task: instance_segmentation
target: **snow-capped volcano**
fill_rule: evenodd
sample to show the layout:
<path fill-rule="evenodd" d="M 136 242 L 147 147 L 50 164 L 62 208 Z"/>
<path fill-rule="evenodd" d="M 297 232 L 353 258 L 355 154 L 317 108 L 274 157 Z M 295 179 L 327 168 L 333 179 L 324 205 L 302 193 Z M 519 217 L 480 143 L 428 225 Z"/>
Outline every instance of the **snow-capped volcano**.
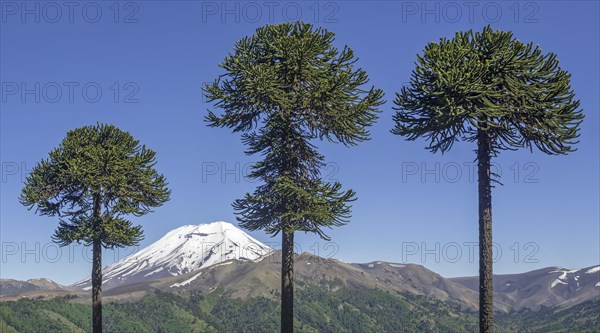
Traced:
<path fill-rule="evenodd" d="M 207 224 L 193 225 L 185 225 L 169 232 L 157 241 L 143 249 L 103 269 L 103 288 L 107 289 L 126 283 L 131 283 L 184 274 L 232 259 L 244 261 L 254 261 L 260 259 L 271 252 L 271 249 L 230 223 L 220 221 Z M 88 291 L 91 287 L 91 279 L 88 278 L 73 285 Z"/>

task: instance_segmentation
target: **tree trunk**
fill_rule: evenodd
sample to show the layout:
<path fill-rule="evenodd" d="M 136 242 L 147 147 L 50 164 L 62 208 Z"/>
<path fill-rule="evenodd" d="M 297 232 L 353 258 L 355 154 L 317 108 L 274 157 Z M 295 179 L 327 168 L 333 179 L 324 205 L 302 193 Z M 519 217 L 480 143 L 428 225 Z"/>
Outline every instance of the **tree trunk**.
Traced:
<path fill-rule="evenodd" d="M 93 242 L 92 285 L 92 307 L 93 329 L 93 333 L 102 333 L 102 252 L 101 239 L 96 234 Z M 100 198 L 99 194 L 95 194 L 94 197 L 93 220 L 95 232 L 99 229 L 100 219 Z"/>
<path fill-rule="evenodd" d="M 93 333 L 102 333 L 102 252 L 101 243 L 98 239 L 93 242 L 93 257 L 92 280 L 92 306 L 93 328 Z"/>
<path fill-rule="evenodd" d="M 281 293 L 281 333 L 293 333 L 293 273 L 294 256 L 294 237 L 293 232 L 288 232 L 282 231 L 282 270 Z"/>
<path fill-rule="evenodd" d="M 492 333 L 493 329 L 493 287 L 492 283 L 493 279 L 492 233 L 491 183 L 489 138 L 485 130 L 478 129 L 478 150 L 477 154 L 478 166 L 479 217 L 479 325 L 481 333 Z"/>

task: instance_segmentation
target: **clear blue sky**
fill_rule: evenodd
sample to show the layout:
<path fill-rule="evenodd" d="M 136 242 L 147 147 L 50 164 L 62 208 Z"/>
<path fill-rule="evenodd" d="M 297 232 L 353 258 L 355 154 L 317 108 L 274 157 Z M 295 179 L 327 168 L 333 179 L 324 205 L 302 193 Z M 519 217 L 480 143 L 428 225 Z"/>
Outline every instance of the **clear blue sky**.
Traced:
<path fill-rule="evenodd" d="M 599 264 L 599 5 L 597 1 L 476 2 L 470 7 L 466 3 L 370 1 L 332 2 L 256 2 L 140 1 L 115 5 L 112 1 L 77 2 L 70 8 L 60 2 L 20 2 L 2 1 L 0 9 L 1 100 L 1 278 L 48 277 L 66 285 L 89 275 L 92 265 L 84 260 L 81 246 L 62 249 L 59 258 L 50 237 L 57 224 L 56 219 L 37 216 L 19 204 L 18 197 L 26 172 L 62 140 L 68 130 L 100 121 L 117 125 L 157 152 L 157 168 L 169 179 L 173 199 L 150 215 L 133 219 L 144 226 L 146 246 L 174 227 L 220 220 L 236 223 L 230 203 L 257 185 L 237 178 L 256 157 L 245 157 L 239 136 L 225 130 L 206 127 L 202 119 L 209 105 L 202 100 L 201 85 L 222 73 L 217 66 L 231 49 L 235 41 L 254 32 L 258 26 L 301 18 L 336 32 L 336 44 L 352 46 L 375 86 L 385 89 L 387 102 L 377 124 L 372 129 L 372 140 L 353 148 L 316 142 L 330 164 L 324 174 L 359 193 L 349 225 L 329 231 L 339 250 L 332 257 L 351 262 L 380 260 L 419 263 L 445 276 L 476 275 L 477 258 L 469 258 L 470 242 L 477 242 L 477 188 L 469 163 L 474 160 L 473 143 L 459 143 L 445 156 L 427 153 L 424 141 L 408 142 L 388 132 L 392 127 L 392 98 L 408 78 L 416 56 L 427 43 L 469 28 L 480 30 L 486 24 L 513 31 L 518 39 L 539 44 L 545 52 L 557 52 L 561 66 L 572 74 L 572 84 L 585 115 L 578 152 L 554 158 L 537 151 L 504 152 L 494 160 L 501 170 L 503 185 L 493 189 L 494 239 L 503 253 L 495 265 L 495 273 L 522 272 L 545 266 L 584 267 Z M 313 252 L 317 241 L 321 256 L 329 256 L 333 248 L 313 235 L 298 234 L 297 240 L 302 250 Z M 280 241 L 258 231 L 251 235 L 264 242 Z M 106 252 L 104 264 L 114 262 L 114 253 Z M 440 255 L 439 263 L 431 253 L 422 258 L 425 249 Z M 120 258 L 133 250 L 120 251 Z"/>

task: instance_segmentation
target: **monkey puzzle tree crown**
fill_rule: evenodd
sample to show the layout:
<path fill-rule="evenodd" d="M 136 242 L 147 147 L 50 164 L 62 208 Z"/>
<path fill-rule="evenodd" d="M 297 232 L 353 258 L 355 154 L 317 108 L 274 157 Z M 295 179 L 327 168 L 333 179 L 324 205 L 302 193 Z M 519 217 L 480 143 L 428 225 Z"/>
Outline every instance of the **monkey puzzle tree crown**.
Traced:
<path fill-rule="evenodd" d="M 48 158 L 37 164 L 28 176 L 20 198 L 21 203 L 31 209 L 36 205 L 36 212 L 43 215 L 60 217 L 59 226 L 53 236 L 54 241 L 64 246 L 74 242 L 82 242 L 89 246 L 95 240 L 100 240 L 105 248 L 136 245 L 144 237 L 140 226 L 134 226 L 126 219 L 127 215 L 142 216 L 169 200 L 169 192 L 165 178 L 154 169 L 156 153 L 142 145 L 129 134 L 111 125 L 100 124 L 95 126 L 87 126 L 69 131 L 66 137 L 57 148 L 51 151 Z M 96 202 L 99 214 L 94 214 Z"/>
<path fill-rule="evenodd" d="M 226 57 L 220 66 L 227 72 L 214 82 L 203 87 L 209 102 L 216 101 L 215 106 L 225 111 L 220 117 L 209 111 L 206 119 L 211 126 L 231 128 L 235 132 L 243 132 L 243 142 L 248 146 L 247 155 L 259 153 L 265 158 L 253 166 L 250 177 L 263 180 L 264 184 L 258 187 L 253 195 L 248 194 L 234 203 L 241 226 L 250 230 L 263 229 L 275 235 L 282 230 L 288 232 L 296 230 L 315 232 L 327 239 L 321 228 L 345 224 L 351 208 L 346 204 L 355 196 L 353 191 L 341 191 L 341 183 L 326 183 L 320 176 L 320 169 L 324 166 L 323 157 L 310 140 L 320 139 L 352 145 L 369 138 L 367 128 L 377 119 L 377 106 L 382 104 L 383 91 L 374 88 L 366 89 L 360 88 L 369 82 L 364 69 L 355 67 L 356 59 L 352 50 L 346 46 L 341 51 L 333 46 L 334 34 L 324 29 L 313 29 L 312 25 L 299 22 L 265 26 L 257 29 L 255 35 L 241 39 L 235 44 L 234 52 Z"/>
<path fill-rule="evenodd" d="M 442 38 L 438 43 L 429 43 L 422 54 L 418 56 L 411 78 L 410 84 L 398 93 L 394 102 L 398 111 L 394 116 L 396 126 L 392 133 L 406 136 L 410 141 L 422 136 L 430 142 L 428 147 L 432 152 L 449 150 L 456 140 L 475 141 L 478 129 L 487 132 L 490 152 L 495 155 L 501 150 L 513 150 L 524 147 L 531 149 L 535 146 L 547 154 L 565 154 L 575 149 L 571 146 L 577 142 L 579 122 L 584 118 L 570 85 L 570 74 L 560 68 L 558 59 L 554 53 L 543 54 L 539 46 L 525 44 L 514 38 L 512 32 L 494 31 L 489 25 L 480 32 L 458 32 L 453 39 Z"/>

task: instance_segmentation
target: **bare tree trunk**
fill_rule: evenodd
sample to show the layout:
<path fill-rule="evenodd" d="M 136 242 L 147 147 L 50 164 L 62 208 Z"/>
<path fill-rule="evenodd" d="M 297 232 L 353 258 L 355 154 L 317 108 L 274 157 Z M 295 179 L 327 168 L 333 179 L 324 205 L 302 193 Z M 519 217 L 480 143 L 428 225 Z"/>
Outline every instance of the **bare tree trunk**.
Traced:
<path fill-rule="evenodd" d="M 101 243 L 98 239 L 93 242 L 93 258 L 92 281 L 92 306 L 93 328 L 93 333 L 102 333 L 102 252 Z"/>
<path fill-rule="evenodd" d="M 294 237 L 293 232 L 286 233 L 285 231 L 282 231 L 282 273 L 281 296 L 281 333 L 293 333 L 293 287 L 294 243 Z"/>
<path fill-rule="evenodd" d="M 101 241 L 97 236 L 93 243 L 92 284 L 92 309 L 93 329 L 93 333 L 102 333 L 102 250 Z M 99 194 L 94 194 L 94 210 L 93 214 L 95 230 L 98 230 L 100 221 L 100 198 Z"/>
<path fill-rule="evenodd" d="M 479 216 L 479 325 L 481 333 L 492 333 L 493 329 L 493 275 L 492 232 L 491 182 L 490 165 L 491 158 L 487 133 L 484 130 L 478 129 L 478 151 L 477 155 L 478 165 Z"/>

